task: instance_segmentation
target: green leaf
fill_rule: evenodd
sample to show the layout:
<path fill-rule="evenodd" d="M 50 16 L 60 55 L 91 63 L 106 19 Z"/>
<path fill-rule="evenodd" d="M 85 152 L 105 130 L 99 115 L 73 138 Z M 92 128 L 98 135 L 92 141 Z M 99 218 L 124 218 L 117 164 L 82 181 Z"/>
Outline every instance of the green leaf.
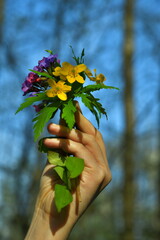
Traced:
<path fill-rule="evenodd" d="M 52 54 L 54 53 L 50 50 L 44 50 L 47 52 L 51 54 Z"/>
<path fill-rule="evenodd" d="M 59 166 L 54 167 L 53 169 L 58 175 L 63 182 L 67 185 L 68 185 L 67 172 L 65 167 Z"/>
<path fill-rule="evenodd" d="M 80 59 L 79 64 L 83 64 L 84 63 L 85 49 L 83 48 L 82 50 Z"/>
<path fill-rule="evenodd" d="M 63 104 L 62 113 L 62 119 L 64 119 L 66 123 L 70 130 L 71 129 L 72 129 L 75 123 L 75 116 L 74 114 L 76 111 L 77 110 L 74 104 L 72 99 L 70 99 L 70 100 Z"/>
<path fill-rule="evenodd" d="M 58 104 L 57 106 L 53 106 L 52 105 L 48 106 L 44 108 L 39 112 L 37 117 L 36 117 L 31 121 L 35 122 L 34 127 L 33 125 L 34 133 L 34 140 L 36 141 L 41 134 L 43 130 L 45 124 L 53 117 L 56 112 L 58 108 Z"/>
<path fill-rule="evenodd" d="M 83 61 L 83 57 L 85 56 L 85 49 L 83 47 L 81 54 L 81 61 Z"/>
<path fill-rule="evenodd" d="M 97 110 L 96 112 L 94 101 L 95 103 L 96 99 L 92 99 L 91 101 L 90 96 L 91 95 L 85 94 L 80 94 L 79 97 L 81 97 L 82 101 L 87 108 L 92 112 L 92 115 L 93 113 L 95 117 L 99 128 L 99 121 L 100 115 L 98 115 Z"/>
<path fill-rule="evenodd" d="M 24 101 L 17 110 L 15 114 L 16 114 L 21 111 L 25 108 L 31 105 L 35 102 L 43 100 L 47 100 L 48 98 L 44 92 L 42 93 L 35 94 L 37 95 L 33 97 L 29 97 L 25 99 L 25 103 Z"/>
<path fill-rule="evenodd" d="M 35 70 L 29 69 L 29 71 L 33 72 L 41 76 L 43 76 L 47 78 L 56 79 L 54 77 L 50 75 L 46 72 L 40 72 Z"/>
<path fill-rule="evenodd" d="M 105 108 L 103 108 L 102 104 L 98 101 L 101 99 L 96 98 L 90 93 L 88 97 L 93 104 L 97 111 L 98 111 L 99 115 L 100 118 L 102 113 L 103 114 L 106 116 L 107 119 L 107 114 L 105 110 Z"/>
<path fill-rule="evenodd" d="M 62 209 L 63 208 L 72 202 L 73 198 L 71 193 L 70 192 L 67 188 L 66 186 L 58 184 L 56 184 L 54 189 L 55 191 L 55 204 L 57 208 L 57 210 L 59 213 Z"/>
<path fill-rule="evenodd" d="M 64 166 L 57 166 L 52 169 L 57 173 L 60 178 L 66 185 L 69 190 L 71 190 L 71 187 L 70 174 L 66 167 Z"/>
<path fill-rule="evenodd" d="M 53 149 L 51 148 L 46 147 L 43 142 L 45 141 L 43 140 L 47 138 L 45 137 L 43 138 L 41 138 L 38 143 L 38 150 L 43 153 L 48 153 L 49 151 L 53 151 Z M 54 149 L 54 152 L 56 152 L 62 155 L 62 153 L 65 158 L 65 154 L 62 150 L 58 149 Z M 55 138 L 52 136 L 48 137 L 50 136 L 46 137 L 49 138 Z M 67 152 L 66 155 L 67 157 Z"/>
<path fill-rule="evenodd" d="M 48 154 L 47 155 L 49 163 L 55 165 L 61 166 L 65 166 L 64 161 L 64 156 L 61 154 L 57 152 L 52 151 L 48 151 Z"/>
<path fill-rule="evenodd" d="M 87 93 L 95 91 L 102 89 L 114 89 L 119 90 L 119 88 L 114 87 L 110 86 L 108 86 L 101 84 L 92 84 L 94 85 L 89 85 L 83 88 L 82 91 L 83 93 Z"/>
<path fill-rule="evenodd" d="M 38 145 L 38 150 L 43 153 L 47 153 L 49 149 L 45 146 L 43 142 L 45 138 L 43 138 L 39 140 Z"/>
<path fill-rule="evenodd" d="M 73 55 L 73 58 L 76 62 L 78 66 L 79 63 L 79 57 L 76 57 L 72 46 L 70 45 L 71 50 Z"/>
<path fill-rule="evenodd" d="M 71 50 L 73 55 L 73 59 L 75 60 L 77 65 L 80 64 L 84 63 L 84 58 L 83 60 L 85 53 L 84 52 L 84 48 L 82 49 L 81 56 L 80 57 L 76 57 L 72 46 L 70 45 Z"/>
<path fill-rule="evenodd" d="M 84 168 L 84 160 L 80 158 L 74 157 L 67 157 L 65 161 L 66 168 L 67 168 L 70 174 L 70 178 L 75 178 L 79 176 L 82 172 Z"/>

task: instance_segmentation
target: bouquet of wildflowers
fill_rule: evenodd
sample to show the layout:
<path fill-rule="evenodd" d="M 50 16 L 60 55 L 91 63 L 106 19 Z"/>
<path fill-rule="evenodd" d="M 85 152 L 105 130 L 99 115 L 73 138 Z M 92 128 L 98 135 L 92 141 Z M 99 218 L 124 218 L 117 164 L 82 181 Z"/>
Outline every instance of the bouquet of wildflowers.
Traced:
<path fill-rule="evenodd" d="M 99 127 L 99 120 L 102 114 L 107 115 L 105 110 L 99 100 L 93 96 L 92 92 L 102 89 L 118 89 L 118 88 L 107 86 L 103 83 L 106 79 L 103 74 L 97 74 L 95 69 L 92 73 L 84 63 L 84 49 L 83 49 L 80 57 L 76 57 L 72 48 L 73 58 L 77 65 L 73 65 L 67 62 L 60 63 L 57 55 L 52 53 L 50 50 L 46 50 L 49 54 L 48 58 L 44 56 L 42 60 L 38 61 L 38 65 L 31 70 L 22 85 L 22 89 L 25 95 L 29 95 L 22 104 L 21 104 L 16 113 L 31 105 L 35 108 L 36 116 L 33 120 L 34 137 L 35 141 L 39 138 L 46 123 L 55 116 L 56 112 L 60 109 L 61 117 L 70 130 L 75 127 L 75 113 L 77 109 L 73 100 L 77 97 L 81 99 L 84 104 L 94 115 Z M 42 139 L 39 142 L 39 150 L 47 153 L 49 162 L 55 166 L 54 170 L 58 175 L 62 181 L 62 184 L 56 184 L 54 189 L 55 193 L 55 202 L 58 212 L 72 201 L 72 186 L 71 181 L 76 181 L 82 172 L 84 167 L 84 163 L 83 159 L 68 155 L 59 151 L 53 151 L 44 147 Z M 86 86 L 84 86 L 85 80 L 87 78 L 93 83 Z"/>

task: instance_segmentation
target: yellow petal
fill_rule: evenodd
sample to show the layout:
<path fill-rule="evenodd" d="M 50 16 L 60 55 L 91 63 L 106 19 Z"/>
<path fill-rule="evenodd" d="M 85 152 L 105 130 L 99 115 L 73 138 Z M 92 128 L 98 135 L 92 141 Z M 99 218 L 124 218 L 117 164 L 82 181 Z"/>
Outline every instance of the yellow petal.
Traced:
<path fill-rule="evenodd" d="M 93 75 L 91 71 L 87 68 L 85 71 L 85 73 L 86 73 L 88 77 Z"/>
<path fill-rule="evenodd" d="M 51 89 L 50 89 L 46 91 L 46 95 L 49 97 L 55 97 L 56 95 L 56 93 Z"/>
<path fill-rule="evenodd" d="M 54 70 L 53 75 L 58 76 L 60 75 L 61 67 L 56 67 Z"/>
<path fill-rule="evenodd" d="M 48 82 L 48 84 L 52 87 L 53 87 L 57 84 L 56 83 L 53 79 L 49 79 Z"/>
<path fill-rule="evenodd" d="M 80 83 L 84 83 L 85 81 L 83 77 L 78 74 L 76 77 L 76 81 L 78 81 Z"/>
<path fill-rule="evenodd" d="M 60 99 L 64 101 L 67 100 L 67 96 L 64 92 L 61 92 L 57 93 L 57 95 Z"/>
<path fill-rule="evenodd" d="M 62 68 L 65 70 L 70 71 L 72 70 L 74 66 L 67 62 L 63 62 L 62 64 Z"/>
<path fill-rule="evenodd" d="M 85 64 L 80 64 L 76 66 L 75 67 L 75 71 L 78 73 L 85 71 L 87 67 L 86 66 Z"/>
<path fill-rule="evenodd" d="M 66 76 L 61 74 L 60 77 L 61 80 L 65 81 L 66 80 Z M 66 75 L 67 75 L 67 74 L 66 73 Z"/>
<path fill-rule="evenodd" d="M 106 79 L 106 77 L 102 74 L 98 74 L 96 78 L 96 80 L 100 82 L 104 82 Z"/>
<path fill-rule="evenodd" d="M 63 88 L 64 84 L 64 81 L 58 81 L 56 85 L 58 87 Z"/>
<path fill-rule="evenodd" d="M 62 77 L 64 74 L 64 76 L 68 75 L 69 71 L 68 69 L 62 68 L 61 69 L 60 73 Z"/>
<path fill-rule="evenodd" d="M 71 91 L 71 86 L 65 85 L 63 87 L 63 91 L 66 92 Z"/>
<path fill-rule="evenodd" d="M 96 78 L 94 77 L 89 77 L 91 81 L 96 81 Z"/>
<path fill-rule="evenodd" d="M 67 78 L 68 82 L 71 83 L 75 82 L 76 79 L 74 79 L 76 78 L 70 75 L 68 75 Z"/>

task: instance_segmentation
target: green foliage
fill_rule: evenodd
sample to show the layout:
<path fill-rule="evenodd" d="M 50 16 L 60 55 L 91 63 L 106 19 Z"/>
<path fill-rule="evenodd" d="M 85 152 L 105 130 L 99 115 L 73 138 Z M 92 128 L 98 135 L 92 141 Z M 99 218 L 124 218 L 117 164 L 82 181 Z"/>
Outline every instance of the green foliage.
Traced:
<path fill-rule="evenodd" d="M 72 202 L 73 198 L 71 193 L 67 188 L 66 186 L 58 184 L 56 184 L 54 188 L 55 194 L 55 204 L 57 208 L 58 212 L 60 212 L 62 208 L 63 208 Z"/>
<path fill-rule="evenodd" d="M 53 51 L 49 50 L 44 50 L 47 52 L 51 54 L 53 54 Z"/>
<path fill-rule="evenodd" d="M 82 50 L 81 55 L 80 57 L 76 57 L 73 49 L 71 45 L 70 47 L 72 51 L 73 57 L 73 58 L 78 66 L 78 64 L 80 64 L 84 63 L 84 59 L 85 53 L 84 47 Z"/>
<path fill-rule="evenodd" d="M 63 67 L 61 70 L 61 65 L 57 62 L 55 66 L 46 67 L 43 72 L 36 71 L 29 69 L 34 73 L 38 74 L 39 77 L 37 83 L 36 80 L 29 90 L 30 93 L 34 87 L 37 87 L 37 91 L 41 93 L 37 93 L 36 96 L 27 98 L 24 103 L 21 104 L 16 113 L 31 105 L 35 102 L 42 101 L 37 107 L 41 109 L 33 120 L 34 124 L 33 126 L 34 132 L 34 140 L 36 141 L 41 134 L 46 123 L 52 118 L 53 118 L 58 109 L 60 110 L 60 115 L 63 120 L 68 128 L 71 129 L 75 127 L 75 113 L 77 110 L 74 100 L 76 97 L 80 97 L 85 106 L 88 108 L 95 117 L 98 125 L 102 114 L 107 117 L 107 114 L 101 103 L 100 103 L 98 98 L 95 98 L 92 94 L 92 92 L 102 89 L 119 89 L 114 87 L 104 85 L 105 78 L 102 73 L 102 79 L 97 80 L 96 75 L 92 78 L 88 77 L 93 73 L 86 74 L 87 65 L 82 67 L 82 72 L 78 72 L 74 75 L 70 74 L 70 70 L 66 69 L 67 75 L 65 75 Z M 73 181 L 76 184 L 78 178 L 83 171 L 84 167 L 84 161 L 83 159 L 68 155 L 57 148 L 53 153 L 52 149 L 49 149 L 44 146 L 43 142 L 44 138 L 39 141 L 38 147 L 39 151 L 47 153 L 49 163 L 53 165 L 53 171 L 58 175 L 60 184 L 56 184 L 54 189 L 55 193 L 55 204 L 57 208 L 58 212 L 72 201 L 72 193 Z M 85 80 L 86 76 L 91 80 L 95 79 L 94 84 L 90 85 L 84 87 L 80 80 L 79 82 L 76 74 L 78 74 Z M 72 51 L 73 57 L 77 65 L 84 63 L 84 48 L 82 51 L 80 57 L 76 57 L 73 49 L 70 45 Z M 53 71 L 55 70 L 56 66 L 60 67 L 57 76 L 53 75 Z M 47 79 L 54 79 L 55 81 L 51 85 Z M 67 81 L 68 77 L 72 77 L 73 81 Z M 46 50 L 49 54 L 53 54 L 51 50 Z M 71 66 L 73 67 L 73 74 L 74 72 L 75 66 Z M 47 96 L 47 95 L 48 92 L 52 93 Z M 52 96 L 54 97 L 47 97 Z"/>
<path fill-rule="evenodd" d="M 47 97 L 45 92 L 41 93 L 37 93 L 35 96 L 26 98 L 25 101 L 26 102 L 23 102 L 17 110 L 15 114 L 16 114 L 21 111 L 25 108 L 31 105 L 35 102 L 39 101 L 46 100 L 49 98 Z"/>
<path fill-rule="evenodd" d="M 38 139 L 42 132 L 45 125 L 54 115 L 58 109 L 58 103 L 56 107 L 54 104 L 54 107 L 51 103 L 51 105 L 46 107 L 41 110 L 33 120 L 34 123 L 35 121 L 34 127 L 33 125 L 34 133 L 34 140 L 36 141 Z"/>
<path fill-rule="evenodd" d="M 43 153 L 47 153 L 49 150 L 43 143 L 43 142 L 45 138 L 43 138 L 39 140 L 38 145 L 38 150 Z"/>
<path fill-rule="evenodd" d="M 60 178 L 66 185 L 66 188 L 67 186 L 69 190 L 71 188 L 69 187 L 68 186 L 69 179 L 67 179 L 67 172 L 65 167 L 59 166 L 57 166 L 52 169 L 57 173 Z M 70 187 L 70 184 L 69 185 Z"/>
<path fill-rule="evenodd" d="M 120 89 L 115 87 L 109 86 L 107 86 L 103 84 L 96 84 L 92 85 L 88 85 L 82 89 L 83 94 L 84 93 L 88 93 L 102 89 L 114 89 L 118 90 Z"/>
<path fill-rule="evenodd" d="M 49 163 L 54 165 L 53 169 L 58 175 L 62 182 L 62 185 L 57 186 L 57 183 L 55 186 L 55 203 L 58 210 L 59 211 L 61 211 L 61 209 L 70 203 L 71 199 L 71 193 L 72 189 L 71 184 L 71 179 L 74 179 L 78 177 L 82 172 L 84 168 L 84 160 L 80 158 L 74 157 L 69 157 L 59 153 L 58 152 L 48 151 L 48 159 Z M 59 186 L 63 186 L 62 188 Z"/>
<path fill-rule="evenodd" d="M 64 162 L 65 158 L 64 160 L 64 155 L 63 155 L 59 153 L 54 151 L 55 152 L 51 151 L 48 151 L 47 155 L 49 163 L 55 165 L 61 166 L 65 166 Z"/>
<path fill-rule="evenodd" d="M 84 168 L 84 160 L 80 158 L 74 157 L 67 157 L 65 161 L 66 168 L 68 169 L 70 178 L 75 178 L 79 176 L 82 172 Z"/>
<path fill-rule="evenodd" d="M 40 72 L 35 70 L 29 69 L 30 71 L 35 73 L 41 76 L 43 76 L 47 78 L 54 79 L 56 79 L 54 77 L 49 74 L 48 74 L 45 72 Z"/>
<path fill-rule="evenodd" d="M 74 114 L 76 111 L 77 110 L 72 99 L 70 99 L 70 100 L 63 104 L 62 112 L 62 116 L 61 116 L 65 121 L 67 125 L 70 129 L 72 129 L 75 123 L 75 118 Z"/>
<path fill-rule="evenodd" d="M 95 117 L 99 128 L 99 118 L 101 118 L 101 114 L 102 114 L 106 115 L 107 118 L 107 114 L 108 113 L 106 113 L 104 108 L 102 106 L 100 102 L 97 102 L 100 100 L 96 98 L 90 93 L 91 94 L 80 94 L 79 97 L 81 97 L 82 101 L 84 104 L 91 112 Z"/>

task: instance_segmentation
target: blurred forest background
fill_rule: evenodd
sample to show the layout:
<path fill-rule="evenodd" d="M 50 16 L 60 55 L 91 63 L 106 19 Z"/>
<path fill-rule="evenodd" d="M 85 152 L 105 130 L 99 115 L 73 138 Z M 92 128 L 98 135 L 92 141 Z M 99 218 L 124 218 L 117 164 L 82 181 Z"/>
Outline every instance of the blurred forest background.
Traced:
<path fill-rule="evenodd" d="M 159 135 L 160 123 L 160 10 L 159 0 L 83 0 L 79 1 L 73 0 L 0 0 L 0 125 L 0 240 L 20 240 L 24 238 L 30 222 L 39 185 L 39 179 L 46 160 L 46 156 L 38 153 L 36 144 L 33 140 L 31 119 L 34 115 L 34 111 L 31 107 L 15 116 L 15 111 L 24 98 L 22 96 L 21 85 L 30 68 L 36 65 L 38 60 L 47 55 L 44 50 L 50 49 L 57 53 L 62 61 L 72 61 L 72 56 L 69 44 L 73 47 L 77 56 L 81 53 L 82 48 L 85 48 L 86 62 L 90 69 L 96 69 L 107 76 L 107 85 L 119 87 L 121 91 L 111 90 L 96 92 L 108 112 L 109 120 L 102 119 L 100 129 L 106 143 L 110 167 L 112 172 L 113 180 L 90 207 L 74 229 L 69 240 L 158 240 L 160 236 L 160 143 Z M 84 114 L 96 125 L 94 119 L 81 104 Z"/>

